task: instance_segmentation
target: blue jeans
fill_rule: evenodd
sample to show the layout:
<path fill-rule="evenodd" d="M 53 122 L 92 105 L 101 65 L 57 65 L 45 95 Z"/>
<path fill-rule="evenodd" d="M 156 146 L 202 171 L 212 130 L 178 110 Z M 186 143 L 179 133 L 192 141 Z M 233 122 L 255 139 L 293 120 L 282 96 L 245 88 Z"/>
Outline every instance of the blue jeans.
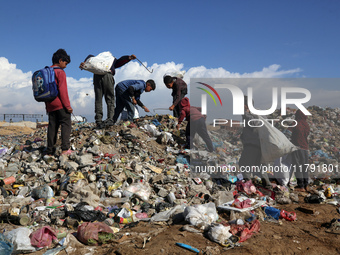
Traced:
<path fill-rule="evenodd" d="M 118 87 L 117 86 L 115 90 L 116 94 L 116 103 L 115 112 L 113 118 L 114 123 L 118 120 L 119 116 L 125 107 L 127 110 L 128 116 L 128 120 L 132 121 L 134 116 L 135 107 L 132 102 L 127 90 L 123 90 Z"/>

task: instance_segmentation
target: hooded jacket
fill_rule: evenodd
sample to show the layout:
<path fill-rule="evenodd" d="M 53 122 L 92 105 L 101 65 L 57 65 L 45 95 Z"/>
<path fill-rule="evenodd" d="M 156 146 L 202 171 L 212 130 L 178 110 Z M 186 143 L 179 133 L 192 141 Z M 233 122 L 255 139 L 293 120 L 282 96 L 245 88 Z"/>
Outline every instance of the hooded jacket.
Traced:
<path fill-rule="evenodd" d="M 290 130 L 292 131 L 291 142 L 295 145 L 301 148 L 301 149 L 308 150 L 308 136 L 310 132 L 310 128 L 309 125 L 306 120 L 307 120 L 307 117 L 300 109 L 296 111 L 295 116 L 295 120 L 296 120 L 298 124 Z"/>
<path fill-rule="evenodd" d="M 178 120 L 178 124 L 181 124 L 184 119 L 184 118 L 188 121 L 195 121 L 205 117 L 200 113 L 200 107 L 198 107 L 190 106 L 189 98 L 185 97 L 181 100 L 180 104 L 181 106 L 181 111 L 180 116 Z"/>

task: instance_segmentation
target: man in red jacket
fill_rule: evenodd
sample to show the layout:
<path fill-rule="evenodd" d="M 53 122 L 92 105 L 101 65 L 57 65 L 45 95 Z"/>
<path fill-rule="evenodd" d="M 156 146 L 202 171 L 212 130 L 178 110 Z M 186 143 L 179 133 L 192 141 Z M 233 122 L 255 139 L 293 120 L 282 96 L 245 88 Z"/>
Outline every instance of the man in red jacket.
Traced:
<path fill-rule="evenodd" d="M 178 120 L 177 129 L 179 129 L 181 124 L 185 117 L 188 122 L 186 129 L 186 132 L 187 144 L 190 145 L 190 148 L 193 148 L 193 139 L 196 133 L 198 133 L 204 141 L 206 144 L 209 152 L 213 152 L 214 148 L 211 140 L 207 131 L 207 128 L 205 122 L 205 117 L 201 114 L 200 109 L 201 108 L 190 106 L 189 98 L 185 97 L 180 101 L 181 109 L 180 116 Z"/>
<path fill-rule="evenodd" d="M 69 139 L 71 131 L 71 114 L 73 110 L 70 104 L 68 93 L 66 77 L 64 70 L 71 60 L 69 56 L 64 49 L 59 49 L 53 54 L 52 61 L 53 65 L 50 67 L 55 67 L 55 80 L 58 87 L 58 95 L 53 101 L 49 102 L 45 102 L 46 110 L 49 117 L 49 121 L 47 135 L 47 145 L 46 154 L 53 154 L 55 151 L 54 145 L 56 144 L 59 126 L 61 126 L 61 135 L 62 145 L 61 143 L 62 154 L 70 155 L 71 151 L 69 150 L 70 146 L 70 141 Z"/>

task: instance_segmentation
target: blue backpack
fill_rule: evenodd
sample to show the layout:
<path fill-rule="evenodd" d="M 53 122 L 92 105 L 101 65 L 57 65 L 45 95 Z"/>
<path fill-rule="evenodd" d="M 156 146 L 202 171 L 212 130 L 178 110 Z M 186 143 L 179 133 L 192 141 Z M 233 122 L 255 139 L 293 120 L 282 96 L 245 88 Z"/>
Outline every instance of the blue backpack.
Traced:
<path fill-rule="evenodd" d="M 62 69 L 59 67 L 50 67 L 46 66 L 46 67 L 35 72 L 34 73 L 32 77 L 32 84 L 33 94 L 36 101 L 41 102 L 49 102 L 54 100 L 58 95 L 58 87 L 55 81 L 55 74 L 54 69 L 57 68 Z"/>

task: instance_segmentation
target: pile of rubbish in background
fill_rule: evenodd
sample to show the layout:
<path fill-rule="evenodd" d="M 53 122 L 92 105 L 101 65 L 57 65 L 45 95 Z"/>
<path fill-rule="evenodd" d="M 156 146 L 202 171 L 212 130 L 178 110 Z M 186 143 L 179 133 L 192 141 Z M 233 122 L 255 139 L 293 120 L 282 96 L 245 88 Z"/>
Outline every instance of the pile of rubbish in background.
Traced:
<path fill-rule="evenodd" d="M 135 227 L 139 222 L 165 222 L 172 224 L 187 222 L 183 229 L 190 232 L 205 233 L 209 239 L 223 246 L 230 248 L 236 247 L 260 231 L 260 226 L 263 221 L 278 223 L 283 220 L 293 222 L 297 220 L 296 213 L 278 209 L 277 204 L 301 203 L 299 196 L 286 186 L 273 183 L 273 190 L 267 190 L 261 186 L 261 180 L 257 178 L 244 182 L 241 173 L 227 172 L 215 177 L 206 173 L 192 173 L 190 166 L 194 157 L 199 151 L 184 149 L 185 131 L 176 131 L 176 119 L 169 115 L 157 115 L 152 117 L 148 116 L 138 119 L 135 123 L 123 122 L 106 130 L 96 130 L 93 123 L 82 123 L 74 124 L 71 136 L 72 154 L 48 156 L 42 153 L 46 142 L 46 127 L 38 129 L 31 135 L 0 137 L 0 221 L 13 227 L 9 232 L 3 224 L 4 233 L 0 234 L 0 254 L 32 252 L 49 247 L 45 254 L 55 254 L 64 249 L 68 252 L 72 251 L 74 242 L 80 242 L 84 245 L 96 246 L 121 240 L 125 238 L 123 226 Z M 311 129 L 310 140 L 310 163 L 316 166 L 327 165 L 327 171 L 312 173 L 313 192 L 304 197 L 304 203 L 331 203 L 339 210 L 340 196 L 340 184 L 336 169 L 339 161 L 340 109 L 313 107 L 308 108 L 313 115 L 308 119 Z M 228 130 L 224 128 L 208 129 L 216 150 L 214 153 L 203 153 L 207 163 L 219 166 L 237 166 L 242 149 L 240 139 L 241 129 Z M 199 138 L 194 141 L 198 149 L 205 145 Z M 196 249 L 186 244 L 176 243 L 181 247 L 194 251 Z M 340 226 L 334 226 L 333 231 L 340 231 Z M 288 117 L 292 117 L 293 111 L 288 112 Z M 274 118 L 282 118 L 275 112 Z"/>

